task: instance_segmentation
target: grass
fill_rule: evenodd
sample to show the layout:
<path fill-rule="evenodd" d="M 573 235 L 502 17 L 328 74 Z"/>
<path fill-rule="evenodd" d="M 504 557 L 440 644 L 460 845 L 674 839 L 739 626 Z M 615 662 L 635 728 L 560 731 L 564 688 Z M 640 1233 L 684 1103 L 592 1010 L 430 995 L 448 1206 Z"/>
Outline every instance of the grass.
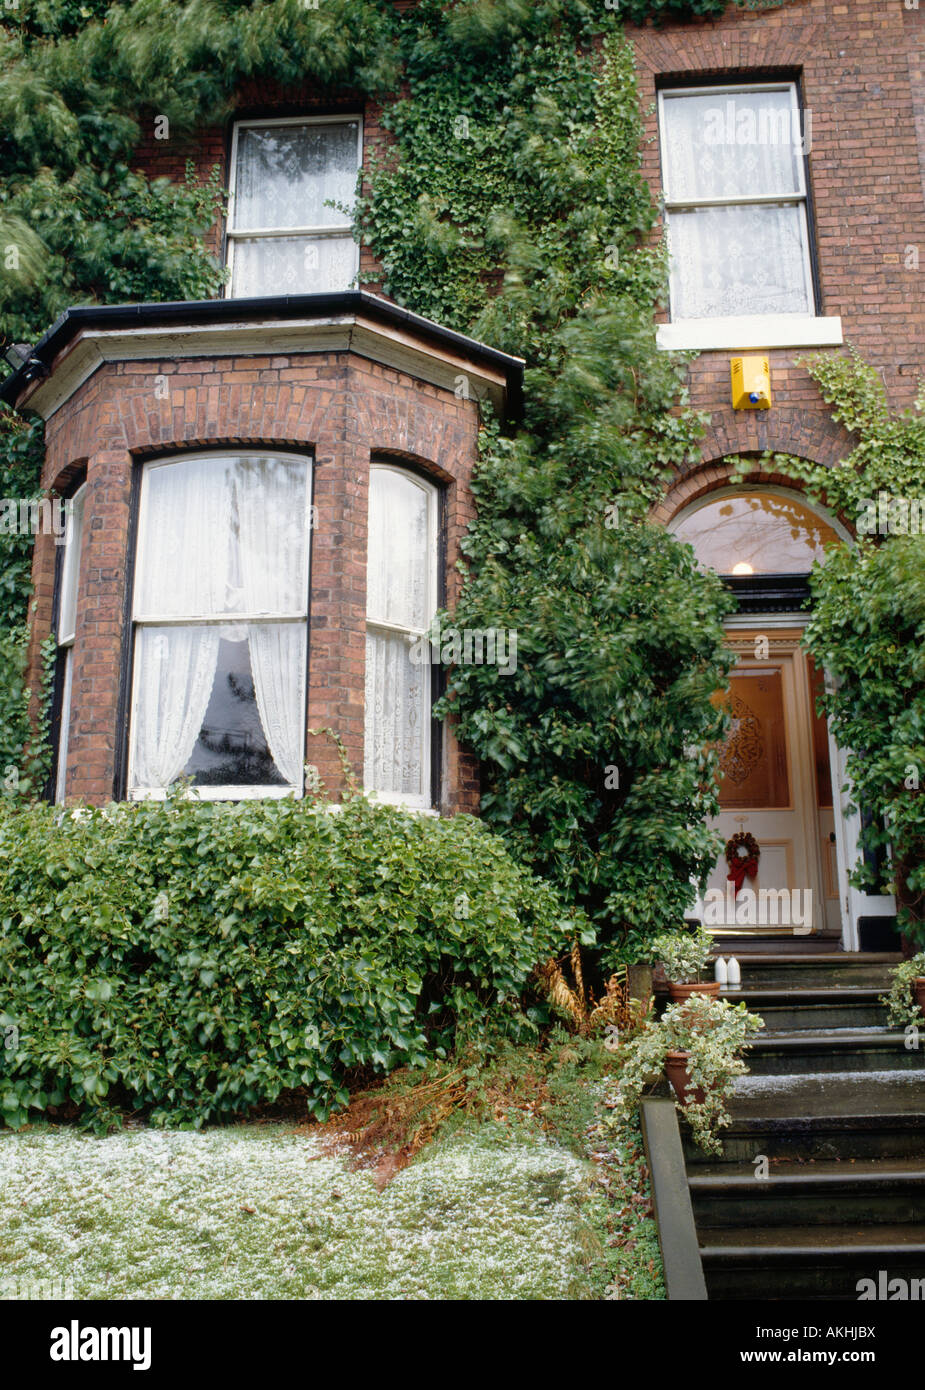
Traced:
<path fill-rule="evenodd" d="M 258 1123 L 198 1132 L 129 1128 L 107 1137 L 92 1137 L 66 1127 L 0 1133 L 0 1298 L 146 1299 L 547 1300 L 665 1297 L 638 1131 L 606 1125 L 607 1055 L 601 1045 L 560 1034 L 543 1052 L 503 1045 L 488 1061 L 453 1070 L 445 1087 L 424 1073 L 402 1073 L 351 1108 L 376 1144 L 350 1131 L 350 1113 L 335 1126 Z M 404 1166 L 375 1164 L 384 1148 L 401 1151 Z"/>

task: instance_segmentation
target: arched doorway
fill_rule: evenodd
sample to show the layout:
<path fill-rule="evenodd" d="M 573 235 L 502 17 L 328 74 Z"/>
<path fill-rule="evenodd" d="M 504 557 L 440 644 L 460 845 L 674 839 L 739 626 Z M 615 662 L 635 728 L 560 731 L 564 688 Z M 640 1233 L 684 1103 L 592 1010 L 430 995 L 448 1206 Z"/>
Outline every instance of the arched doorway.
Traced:
<path fill-rule="evenodd" d="M 848 847 L 839 798 L 838 752 L 815 705 L 822 676 L 800 644 L 807 616 L 808 574 L 829 546 L 850 539 L 844 527 L 798 493 L 780 487 L 756 486 L 717 490 L 695 500 L 672 519 L 669 529 L 692 546 L 700 562 L 721 574 L 736 597 L 736 610 L 726 624 L 727 642 L 737 659 L 726 691 L 718 696 L 730 710 L 731 726 L 720 755 L 720 813 L 714 822 L 731 856 L 747 871 L 730 881 L 726 852 L 721 854 L 694 911 L 717 935 L 813 935 L 854 950 L 846 909 Z"/>

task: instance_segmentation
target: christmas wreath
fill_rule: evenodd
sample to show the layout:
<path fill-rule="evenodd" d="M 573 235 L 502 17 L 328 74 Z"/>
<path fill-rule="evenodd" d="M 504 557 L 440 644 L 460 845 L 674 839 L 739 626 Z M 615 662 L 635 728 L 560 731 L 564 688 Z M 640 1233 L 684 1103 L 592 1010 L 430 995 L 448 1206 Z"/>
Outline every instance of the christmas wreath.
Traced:
<path fill-rule="evenodd" d="M 730 871 L 726 878 L 734 883 L 736 897 L 746 876 L 752 878 L 756 877 L 761 850 L 757 841 L 750 833 L 742 831 L 735 834 L 726 842 L 725 855 Z"/>

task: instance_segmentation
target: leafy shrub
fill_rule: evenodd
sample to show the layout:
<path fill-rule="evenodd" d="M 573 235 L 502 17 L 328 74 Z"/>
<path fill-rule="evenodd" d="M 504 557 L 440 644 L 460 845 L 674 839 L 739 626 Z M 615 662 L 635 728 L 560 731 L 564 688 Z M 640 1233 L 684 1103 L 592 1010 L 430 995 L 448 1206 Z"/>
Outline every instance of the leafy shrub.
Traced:
<path fill-rule="evenodd" d="M 487 1013 L 530 1027 L 517 1002 L 537 961 L 561 950 L 582 925 L 566 918 L 552 890 L 513 862 L 499 839 L 471 816 L 439 821 L 353 799 L 340 812 L 291 801 L 223 805 L 173 800 L 65 813 L 46 806 L 0 808 L 0 1111 L 9 1125 L 22 1125 L 31 1112 L 71 1104 L 97 1128 L 114 1120 L 117 1109 L 141 1110 L 153 1123 L 196 1125 L 229 1117 L 303 1087 L 309 1111 L 320 1118 L 347 1099 L 344 1076 L 354 1068 L 382 1071 L 444 1053 L 463 1029 L 481 1029 Z"/>
<path fill-rule="evenodd" d="M 889 537 L 877 545 L 862 540 L 854 550 L 838 546 L 812 574 L 815 609 L 803 639 L 819 665 L 829 673 L 833 686 L 820 701 L 835 737 L 849 751 L 846 762 L 853 797 L 870 815 L 861 835 L 861 849 L 872 856 L 859 861 L 852 874 L 853 882 L 869 892 L 896 892 L 898 925 L 917 945 L 925 944 L 925 633 L 925 539 L 919 535 Z"/>
<path fill-rule="evenodd" d="M 891 986 L 887 995 L 881 997 L 881 1002 L 888 1006 L 888 1023 L 894 1026 L 921 1025 L 923 1021 L 922 1013 L 917 1004 L 913 990 L 914 979 L 925 976 L 925 950 L 899 964 L 890 973 Z"/>
<path fill-rule="evenodd" d="M 718 1130 L 732 1122 L 725 1100 L 733 1093 L 736 1077 L 749 1071 L 741 1056 L 752 1034 L 764 1027 L 764 1020 L 748 1011 L 745 1002 L 734 1005 L 727 1000 L 696 995 L 685 1001 L 669 1005 L 662 1017 L 621 1048 L 618 1054 L 621 1065 L 618 1089 L 610 1104 L 613 1125 L 622 1124 L 632 1115 L 646 1087 L 656 1080 L 670 1051 L 687 1052 L 688 1087 L 686 1104 L 675 1103 L 690 1124 L 695 1142 L 707 1152 L 722 1153 Z M 703 1100 L 696 1100 L 690 1093 L 703 1090 Z"/>

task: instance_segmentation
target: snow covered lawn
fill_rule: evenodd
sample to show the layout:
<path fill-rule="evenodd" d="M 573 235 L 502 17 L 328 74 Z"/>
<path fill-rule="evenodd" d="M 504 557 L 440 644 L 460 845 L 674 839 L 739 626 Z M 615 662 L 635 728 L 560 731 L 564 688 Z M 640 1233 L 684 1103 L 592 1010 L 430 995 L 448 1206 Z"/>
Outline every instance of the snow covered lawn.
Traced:
<path fill-rule="evenodd" d="M 283 1126 L 252 1125 L 200 1133 L 136 1129 L 99 1139 L 65 1129 L 0 1135 L 0 1298 L 56 1297 L 67 1280 L 65 1296 L 80 1299 L 310 1299 L 577 1299 L 593 1297 L 587 1277 L 587 1229 L 578 1210 L 589 1169 L 571 1154 L 546 1142 L 503 1142 L 491 1128 L 434 1146 L 378 1193 L 369 1174 L 349 1171 L 346 1159 L 324 1155 L 318 1137 Z"/>

